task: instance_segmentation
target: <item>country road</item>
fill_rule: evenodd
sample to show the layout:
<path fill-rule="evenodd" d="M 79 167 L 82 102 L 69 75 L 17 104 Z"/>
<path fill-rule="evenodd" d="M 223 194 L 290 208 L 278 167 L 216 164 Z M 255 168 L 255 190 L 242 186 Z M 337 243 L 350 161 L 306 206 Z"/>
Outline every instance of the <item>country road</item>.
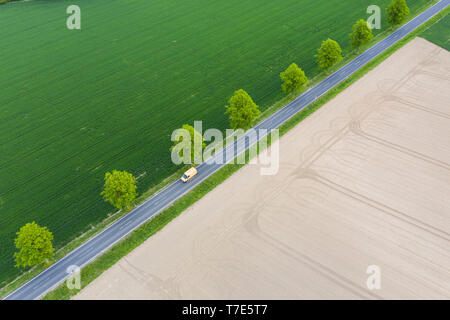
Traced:
<path fill-rule="evenodd" d="M 224 166 L 208 160 L 197 167 L 198 173 L 193 180 L 185 184 L 178 180 L 157 193 L 141 205 L 80 246 L 5 298 L 7 300 L 20 300 L 37 299 L 66 279 L 68 275 L 67 270 L 69 266 L 76 265 L 82 267 L 96 258 L 145 222 L 160 212 Z M 369 62 L 445 8 L 450 4 L 450 0 L 442 0 L 437 3 L 370 48 L 287 105 L 257 125 L 254 129 L 267 129 L 268 132 L 279 127 L 293 116 L 357 71 Z M 245 151 L 246 145 L 237 141 L 212 158 L 223 156 L 230 147 L 236 150 L 235 154 L 239 154 Z M 238 139 L 246 139 L 246 133 Z"/>

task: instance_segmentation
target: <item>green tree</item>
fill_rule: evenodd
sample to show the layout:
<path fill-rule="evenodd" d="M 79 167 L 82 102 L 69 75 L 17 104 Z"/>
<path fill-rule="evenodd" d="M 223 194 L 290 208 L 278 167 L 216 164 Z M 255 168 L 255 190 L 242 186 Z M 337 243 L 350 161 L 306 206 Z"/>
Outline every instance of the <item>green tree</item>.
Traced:
<path fill-rule="evenodd" d="M 190 164 L 200 164 L 202 160 L 203 150 L 206 146 L 204 139 L 201 133 L 195 130 L 195 128 L 186 124 L 182 126 L 182 129 L 188 132 L 188 137 L 183 135 L 179 135 L 178 140 L 174 141 L 174 145 L 169 149 L 173 152 L 174 148 L 176 153 L 180 159 L 183 159 L 185 155 L 185 152 L 190 153 L 189 158 Z"/>
<path fill-rule="evenodd" d="M 131 174 L 125 171 L 121 171 L 113 170 L 112 173 L 106 172 L 105 176 L 105 180 L 104 189 L 101 194 L 106 201 L 112 204 L 115 208 L 121 209 L 125 207 L 129 207 L 137 196 L 136 188 L 136 178 Z"/>
<path fill-rule="evenodd" d="M 355 49 L 357 54 L 359 53 L 359 48 L 363 45 L 365 45 L 369 43 L 373 38 L 373 36 L 372 31 L 367 22 L 362 19 L 361 18 L 353 27 L 353 32 L 349 35 L 351 40 L 352 47 Z"/>
<path fill-rule="evenodd" d="M 53 256 L 54 250 L 52 243 L 53 235 L 46 227 L 41 227 L 33 221 L 21 227 L 14 242 L 16 247 L 19 251 L 14 253 L 16 267 L 25 267 L 37 265 L 44 262 L 49 265 Z"/>
<path fill-rule="evenodd" d="M 315 57 L 316 57 L 320 68 L 324 70 L 327 74 L 329 69 L 330 68 L 342 59 L 342 50 L 337 42 L 331 39 L 326 39 L 328 40 L 323 41 L 321 47 L 319 48 L 318 53 Z"/>
<path fill-rule="evenodd" d="M 282 88 L 285 93 L 289 93 L 292 99 L 295 93 L 300 91 L 301 88 L 308 83 L 308 79 L 302 69 L 297 66 L 299 65 L 292 63 L 285 71 L 280 74 L 280 76 L 283 82 Z"/>
<path fill-rule="evenodd" d="M 410 13 L 410 11 L 407 5 L 405 0 L 392 0 L 388 7 L 386 11 L 387 15 L 387 22 L 392 25 L 392 29 L 393 28 L 398 25 L 405 21 L 405 20 Z"/>
<path fill-rule="evenodd" d="M 242 129 L 246 130 L 250 128 L 255 120 L 260 114 L 259 108 L 254 102 L 247 92 L 242 89 L 238 89 L 234 94 L 229 101 L 229 105 L 225 106 L 226 110 L 226 114 L 229 114 L 230 126 L 234 129 Z"/>

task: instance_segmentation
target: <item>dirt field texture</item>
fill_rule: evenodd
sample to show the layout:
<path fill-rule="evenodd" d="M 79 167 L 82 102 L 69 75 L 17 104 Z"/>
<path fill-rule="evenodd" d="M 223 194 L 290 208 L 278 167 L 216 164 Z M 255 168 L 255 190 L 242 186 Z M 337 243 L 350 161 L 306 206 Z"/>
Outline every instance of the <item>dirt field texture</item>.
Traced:
<path fill-rule="evenodd" d="M 421 38 L 416 38 L 289 132 L 280 139 L 280 170 L 276 176 L 261 176 L 259 165 L 247 165 L 81 291 L 74 299 L 391 299 L 450 298 L 450 53 Z M 381 289 L 369 290 L 366 285 L 369 265 L 377 265 L 381 271 Z"/>

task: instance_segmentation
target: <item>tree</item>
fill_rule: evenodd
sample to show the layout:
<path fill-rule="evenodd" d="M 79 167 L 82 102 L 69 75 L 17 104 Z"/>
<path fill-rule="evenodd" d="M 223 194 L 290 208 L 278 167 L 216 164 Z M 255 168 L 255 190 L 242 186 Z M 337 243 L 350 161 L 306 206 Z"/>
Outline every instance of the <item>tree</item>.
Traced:
<path fill-rule="evenodd" d="M 206 146 L 204 139 L 201 133 L 195 130 L 195 128 L 186 124 L 182 126 L 182 129 L 186 131 L 190 135 L 186 138 L 184 135 L 180 135 L 177 141 L 174 141 L 174 145 L 170 148 L 171 152 L 175 147 L 178 157 L 184 158 L 184 152 L 190 152 L 189 160 L 192 165 L 201 163 L 202 158 L 203 150 Z M 195 146 L 197 142 L 198 146 Z"/>
<path fill-rule="evenodd" d="M 115 208 L 121 209 L 125 207 L 129 207 L 137 196 L 136 188 L 136 178 L 131 174 L 125 171 L 121 171 L 113 170 L 112 173 L 106 172 L 105 176 L 105 180 L 104 189 L 101 194 L 106 201 L 111 203 Z"/>
<path fill-rule="evenodd" d="M 14 242 L 16 247 L 19 251 L 14 253 L 16 267 L 25 267 L 37 265 L 44 262 L 48 265 L 51 261 L 54 251 L 53 244 L 52 246 L 53 234 L 45 227 L 41 227 L 33 221 L 21 227 Z"/>
<path fill-rule="evenodd" d="M 359 50 L 360 46 L 368 44 L 373 38 L 373 36 L 372 31 L 367 22 L 362 19 L 355 23 L 353 27 L 353 32 L 349 35 L 351 40 L 351 43 L 357 54 L 359 53 Z"/>
<path fill-rule="evenodd" d="M 296 65 L 298 64 L 292 63 L 286 70 L 279 75 L 284 82 L 282 86 L 283 91 L 290 94 L 291 98 L 293 98 L 294 93 L 298 92 L 303 86 L 307 84 L 308 80 L 303 70 Z"/>
<path fill-rule="evenodd" d="M 328 40 L 323 41 L 321 46 L 318 51 L 318 54 L 315 56 L 319 65 L 321 69 L 325 70 L 327 74 L 329 69 L 335 64 L 341 60 L 342 60 L 342 55 L 341 57 L 342 50 L 337 42 L 331 39 L 326 39 Z"/>
<path fill-rule="evenodd" d="M 407 5 L 405 0 L 392 0 L 388 7 L 386 11 L 387 15 L 387 22 L 392 25 L 392 28 L 402 23 L 410 13 L 410 11 Z"/>
<path fill-rule="evenodd" d="M 229 113 L 230 124 L 233 129 L 242 129 L 246 130 L 250 128 L 255 120 L 260 114 L 259 108 L 254 102 L 250 96 L 242 89 L 236 91 L 229 101 L 229 105 L 226 108 L 226 114 Z"/>

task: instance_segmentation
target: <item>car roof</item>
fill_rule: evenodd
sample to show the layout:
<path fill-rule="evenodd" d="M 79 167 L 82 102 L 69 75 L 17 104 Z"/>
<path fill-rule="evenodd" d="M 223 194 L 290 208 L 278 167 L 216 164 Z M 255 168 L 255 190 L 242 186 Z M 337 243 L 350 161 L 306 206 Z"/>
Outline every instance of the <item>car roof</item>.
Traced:
<path fill-rule="evenodd" d="M 197 170 L 193 167 L 191 168 L 184 173 L 186 174 L 191 174 L 196 172 Z"/>

